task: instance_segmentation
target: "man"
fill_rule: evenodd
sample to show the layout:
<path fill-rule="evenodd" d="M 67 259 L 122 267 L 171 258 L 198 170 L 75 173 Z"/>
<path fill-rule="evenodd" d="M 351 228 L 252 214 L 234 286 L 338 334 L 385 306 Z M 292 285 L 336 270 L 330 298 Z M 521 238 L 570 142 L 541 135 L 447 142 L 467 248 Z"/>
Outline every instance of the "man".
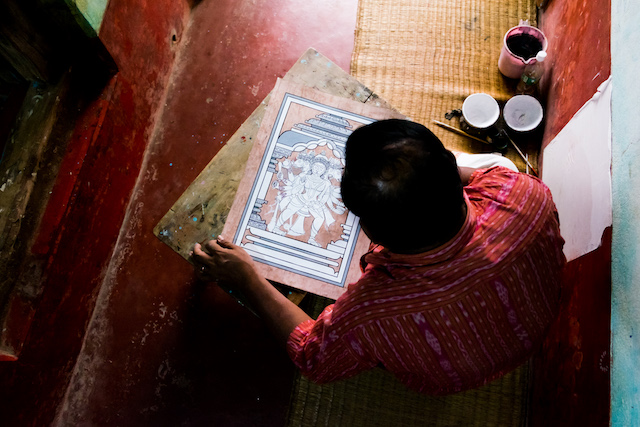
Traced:
<path fill-rule="evenodd" d="M 459 167 L 453 154 L 424 126 L 407 121 L 387 119 L 358 129 L 349 138 L 346 149 L 346 165 L 341 185 L 343 203 L 360 218 L 362 227 L 375 245 L 361 260 L 363 275 L 314 321 L 257 274 L 248 253 L 222 238 L 194 247 L 193 258 L 198 273 L 241 290 L 304 374 L 320 383 L 346 378 L 379 365 L 391 371 L 406 385 L 424 393 L 445 394 L 480 386 L 512 370 L 527 359 L 541 342 L 557 312 L 560 293 L 560 272 L 565 263 L 556 211 L 549 190 L 537 179 L 500 166 L 484 169 Z"/>

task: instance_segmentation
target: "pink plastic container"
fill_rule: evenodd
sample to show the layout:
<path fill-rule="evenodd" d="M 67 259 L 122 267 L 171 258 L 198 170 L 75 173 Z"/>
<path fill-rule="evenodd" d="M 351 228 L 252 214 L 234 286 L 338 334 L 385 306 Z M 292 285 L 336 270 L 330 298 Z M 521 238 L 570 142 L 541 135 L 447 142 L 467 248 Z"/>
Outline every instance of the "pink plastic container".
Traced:
<path fill-rule="evenodd" d="M 538 28 L 522 23 L 521 24 L 508 30 L 504 36 L 503 43 L 498 62 L 498 68 L 503 75 L 509 78 L 520 78 L 527 64 L 536 62 L 535 57 L 539 50 L 546 51 L 548 44 L 546 37 Z"/>

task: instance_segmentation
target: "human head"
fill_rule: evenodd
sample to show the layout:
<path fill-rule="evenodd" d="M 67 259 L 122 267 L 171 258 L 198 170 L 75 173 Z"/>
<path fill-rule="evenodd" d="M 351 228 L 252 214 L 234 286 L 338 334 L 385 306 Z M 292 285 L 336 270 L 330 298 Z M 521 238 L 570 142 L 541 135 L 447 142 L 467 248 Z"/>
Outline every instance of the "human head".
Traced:
<path fill-rule="evenodd" d="M 314 162 L 312 165 L 312 174 L 319 176 L 323 174 L 326 170 L 326 165 L 325 167 L 324 163 L 318 162 Z"/>
<path fill-rule="evenodd" d="M 454 236 L 460 228 L 465 211 L 462 185 L 454 155 L 444 147 L 440 140 L 424 126 L 410 121 L 393 119 L 380 121 L 358 128 L 349 136 L 346 146 L 346 163 L 341 185 L 343 202 L 349 210 L 360 217 L 361 224 L 371 239 L 395 252 L 405 253 L 416 252 Z"/>

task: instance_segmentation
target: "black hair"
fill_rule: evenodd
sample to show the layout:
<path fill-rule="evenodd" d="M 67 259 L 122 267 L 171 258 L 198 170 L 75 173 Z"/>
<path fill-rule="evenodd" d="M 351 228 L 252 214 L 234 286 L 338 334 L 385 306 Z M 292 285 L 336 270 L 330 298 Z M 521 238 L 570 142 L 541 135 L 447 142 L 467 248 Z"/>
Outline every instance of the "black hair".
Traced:
<path fill-rule="evenodd" d="M 379 121 L 359 128 L 349 136 L 346 146 L 346 165 L 341 183 L 342 199 L 349 210 L 359 217 L 363 227 L 372 240 L 383 245 L 396 252 L 417 252 L 436 243 L 442 243 L 455 235 L 461 226 L 465 211 L 462 185 L 454 155 L 446 149 L 438 138 L 424 126 L 411 121 L 392 119 Z"/>

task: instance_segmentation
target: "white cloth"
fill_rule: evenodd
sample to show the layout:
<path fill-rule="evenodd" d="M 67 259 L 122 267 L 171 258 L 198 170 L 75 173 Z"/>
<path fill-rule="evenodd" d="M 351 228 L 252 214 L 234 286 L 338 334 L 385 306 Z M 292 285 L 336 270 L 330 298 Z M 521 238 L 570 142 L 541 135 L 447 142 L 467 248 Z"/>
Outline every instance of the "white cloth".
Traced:
<path fill-rule="evenodd" d="M 512 161 L 498 154 L 479 154 L 455 153 L 456 159 L 458 166 L 464 167 L 484 169 L 496 166 L 503 166 L 512 170 L 518 173 L 518 169 Z"/>

